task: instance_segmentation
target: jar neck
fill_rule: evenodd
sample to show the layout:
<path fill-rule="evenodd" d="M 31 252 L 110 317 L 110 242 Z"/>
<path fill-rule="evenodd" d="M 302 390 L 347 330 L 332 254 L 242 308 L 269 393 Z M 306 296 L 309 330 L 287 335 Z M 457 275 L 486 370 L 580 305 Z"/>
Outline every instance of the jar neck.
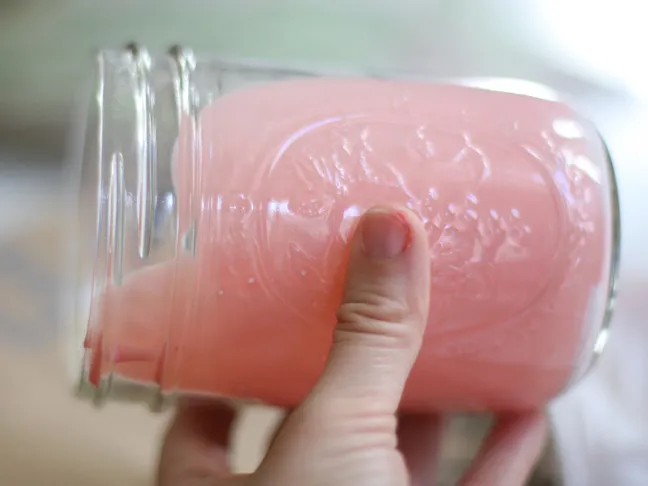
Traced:
<path fill-rule="evenodd" d="M 81 347 L 85 337 L 86 356 L 91 347 L 96 298 L 109 287 L 119 287 L 129 275 L 152 266 L 173 261 L 183 255 L 192 256 L 195 226 L 197 172 L 195 168 L 197 158 L 193 156 L 196 146 L 195 125 L 197 106 L 191 77 L 196 65 L 192 51 L 174 47 L 166 55 L 151 57 L 145 49 L 132 45 L 122 51 L 103 51 L 97 56 L 87 109 L 81 122 L 83 151 L 80 156 L 79 179 L 79 222 L 77 227 L 74 320 L 74 341 Z M 175 167 L 179 160 L 178 151 L 182 151 L 182 170 L 184 187 L 180 190 Z"/>

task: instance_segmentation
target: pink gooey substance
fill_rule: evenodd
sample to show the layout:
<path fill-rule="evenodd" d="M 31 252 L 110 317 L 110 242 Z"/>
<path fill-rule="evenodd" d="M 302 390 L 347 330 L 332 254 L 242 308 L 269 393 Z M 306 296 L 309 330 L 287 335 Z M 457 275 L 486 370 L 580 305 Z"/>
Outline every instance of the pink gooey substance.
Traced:
<path fill-rule="evenodd" d="M 90 380 L 96 384 L 109 373 L 144 383 L 156 383 L 164 390 L 257 400 L 292 407 L 304 397 L 321 372 L 330 346 L 336 311 L 341 295 L 348 239 L 360 214 L 374 205 L 395 204 L 409 207 L 422 218 L 430 238 L 432 283 L 429 322 L 422 350 L 409 379 L 401 406 L 405 410 L 468 410 L 533 408 L 544 405 L 587 368 L 605 314 L 609 289 L 612 237 L 609 179 L 605 150 L 599 136 L 565 104 L 528 97 L 455 86 L 368 80 L 309 79 L 274 83 L 235 91 L 215 100 L 200 115 L 194 139 L 188 122 L 181 132 L 175 164 L 180 229 L 195 237 L 195 251 L 133 274 L 95 298 L 86 345 L 91 351 Z"/>

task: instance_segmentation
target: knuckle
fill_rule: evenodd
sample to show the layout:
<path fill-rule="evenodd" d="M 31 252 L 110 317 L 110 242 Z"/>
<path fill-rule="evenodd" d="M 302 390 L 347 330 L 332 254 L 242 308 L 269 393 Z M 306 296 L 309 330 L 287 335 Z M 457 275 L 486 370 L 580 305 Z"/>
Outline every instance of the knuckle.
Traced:
<path fill-rule="evenodd" d="M 314 426 L 319 427 L 318 433 L 327 433 L 338 437 L 355 438 L 355 442 L 361 442 L 363 451 L 370 447 L 382 446 L 387 447 L 396 447 L 396 435 L 398 422 L 397 418 L 389 404 L 379 398 L 368 400 L 364 397 L 356 400 L 350 400 L 346 397 L 342 399 L 322 401 L 311 405 L 310 410 L 302 410 L 312 417 L 319 417 Z M 351 446 L 351 442 L 347 441 L 347 446 Z"/>
<path fill-rule="evenodd" d="M 347 452 L 351 453 L 355 450 L 384 449 L 393 449 L 397 447 L 397 418 L 394 413 L 385 413 L 375 414 L 367 413 L 366 410 L 338 423 L 341 435 L 355 439 L 346 444 Z"/>
<path fill-rule="evenodd" d="M 419 333 L 421 326 L 415 325 L 416 319 L 407 303 L 373 292 L 365 292 L 350 296 L 346 302 L 341 305 L 337 313 L 337 319 L 336 340 L 351 340 L 363 336 L 373 336 L 377 339 L 381 338 L 385 344 L 410 344 Z"/>

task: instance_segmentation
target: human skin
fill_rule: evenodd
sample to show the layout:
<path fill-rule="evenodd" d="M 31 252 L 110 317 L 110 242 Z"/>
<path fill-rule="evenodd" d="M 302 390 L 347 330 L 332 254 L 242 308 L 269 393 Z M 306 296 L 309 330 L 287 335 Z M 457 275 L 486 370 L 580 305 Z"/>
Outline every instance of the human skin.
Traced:
<path fill-rule="evenodd" d="M 429 251 L 424 227 L 413 214 L 401 209 L 375 208 L 362 217 L 352 239 L 343 297 L 337 313 L 338 319 L 332 346 L 324 372 L 305 400 L 290 413 L 277 432 L 260 467 L 250 475 L 232 475 L 228 463 L 229 438 L 235 415 L 232 409 L 218 402 L 185 402 L 180 406 L 163 443 L 157 481 L 158 486 L 423 486 L 434 484 L 442 421 L 437 414 L 399 415 L 398 408 L 406 380 L 419 352 L 427 321 L 430 278 L 428 269 Z M 460 486 L 522 486 L 529 475 L 542 450 L 546 436 L 546 422 L 541 411 L 526 411 L 501 415 L 474 462 L 460 482 Z"/>

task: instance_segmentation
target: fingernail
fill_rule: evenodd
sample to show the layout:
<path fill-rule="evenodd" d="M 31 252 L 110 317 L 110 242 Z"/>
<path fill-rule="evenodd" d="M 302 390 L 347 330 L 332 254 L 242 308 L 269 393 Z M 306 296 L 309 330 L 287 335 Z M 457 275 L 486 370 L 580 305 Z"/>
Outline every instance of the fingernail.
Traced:
<path fill-rule="evenodd" d="M 363 217 L 360 223 L 360 228 L 363 248 L 366 255 L 372 258 L 387 259 L 396 257 L 404 251 L 408 246 L 410 242 L 410 227 L 404 215 L 399 213 L 381 209 L 370 209 Z"/>

